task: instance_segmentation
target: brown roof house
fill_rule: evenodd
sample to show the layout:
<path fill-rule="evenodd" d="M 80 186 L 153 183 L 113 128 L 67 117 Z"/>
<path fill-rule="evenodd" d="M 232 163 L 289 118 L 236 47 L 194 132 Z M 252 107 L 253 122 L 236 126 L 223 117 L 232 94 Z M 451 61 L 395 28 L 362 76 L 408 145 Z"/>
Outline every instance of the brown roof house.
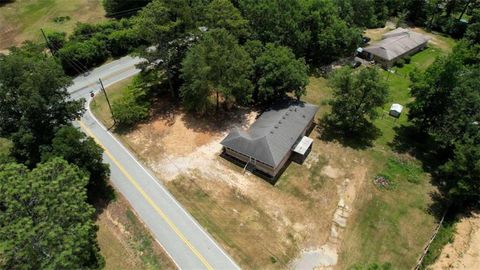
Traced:
<path fill-rule="evenodd" d="M 402 28 L 398 28 L 396 29 L 384 34 L 381 41 L 363 48 L 362 53 L 370 60 L 374 60 L 385 68 L 391 67 L 397 61 L 401 58 L 412 55 L 425 48 L 430 38 L 426 36 L 410 30 Z"/>
<path fill-rule="evenodd" d="M 295 101 L 282 106 L 273 107 L 262 114 L 252 125 L 248 130 L 243 130 L 239 128 L 234 128 L 221 143 L 224 148 L 224 153 L 245 165 L 245 169 L 249 166 L 273 178 L 277 176 L 294 152 L 297 158 L 304 159 L 310 151 L 313 140 L 307 137 L 306 134 L 313 125 L 314 116 L 318 110 L 318 106 L 306 103 Z"/>

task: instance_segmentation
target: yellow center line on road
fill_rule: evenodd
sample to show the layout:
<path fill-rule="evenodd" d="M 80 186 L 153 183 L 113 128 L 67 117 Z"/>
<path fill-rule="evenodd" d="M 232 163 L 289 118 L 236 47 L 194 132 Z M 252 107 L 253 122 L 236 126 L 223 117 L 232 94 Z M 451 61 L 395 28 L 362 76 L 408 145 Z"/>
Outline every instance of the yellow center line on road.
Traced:
<path fill-rule="evenodd" d="M 177 235 L 187 246 L 193 253 L 202 263 L 208 270 L 213 270 L 213 268 L 202 255 L 189 241 L 185 236 L 178 228 L 168 217 L 156 204 L 141 187 L 138 183 L 126 170 L 118 161 L 105 147 L 92 132 L 82 121 L 78 121 L 79 124 L 86 133 L 91 137 L 103 148 L 105 153 L 120 170 L 124 175 L 134 186 L 141 194 L 145 199 L 155 210 L 161 217 L 171 228 Z"/>

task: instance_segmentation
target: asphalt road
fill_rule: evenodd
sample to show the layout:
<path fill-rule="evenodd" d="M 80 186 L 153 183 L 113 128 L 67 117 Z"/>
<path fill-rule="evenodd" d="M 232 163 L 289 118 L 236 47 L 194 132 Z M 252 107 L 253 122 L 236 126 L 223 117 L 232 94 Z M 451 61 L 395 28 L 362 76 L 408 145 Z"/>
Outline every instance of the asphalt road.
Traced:
<path fill-rule="evenodd" d="M 135 157 L 93 116 L 88 107 L 89 102 L 87 102 L 87 112 L 77 124 L 87 134 L 95 139 L 105 150 L 104 161 L 110 165 L 111 173 L 111 180 L 115 188 L 125 196 L 133 208 L 149 229 L 154 237 L 180 269 L 240 269 L 238 265 L 231 259 L 213 239 L 181 205 L 172 196 L 155 176 L 139 163 Z M 140 58 L 125 57 L 104 65 L 92 71 L 87 76 L 81 75 L 74 79 L 74 84 L 68 89 L 73 99 L 84 98 L 89 101 L 91 91 L 96 92 L 100 89 L 97 79 L 101 78 L 105 87 L 136 74 L 140 71 L 134 65 L 140 62 Z"/>

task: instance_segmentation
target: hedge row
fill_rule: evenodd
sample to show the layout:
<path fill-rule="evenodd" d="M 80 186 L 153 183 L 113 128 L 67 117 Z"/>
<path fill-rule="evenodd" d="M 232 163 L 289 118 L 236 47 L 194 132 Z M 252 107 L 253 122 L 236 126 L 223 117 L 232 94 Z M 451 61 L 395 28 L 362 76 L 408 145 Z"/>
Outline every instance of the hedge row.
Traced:
<path fill-rule="evenodd" d="M 67 40 L 65 33 L 57 32 L 47 33 L 50 48 L 56 55 L 59 59 L 66 73 L 72 75 L 84 72 L 88 69 L 97 66 L 105 61 L 110 57 L 119 57 L 127 54 L 136 48 L 145 44 L 145 40 L 134 29 L 130 19 L 124 19 L 120 20 L 111 20 L 94 25 L 82 23 L 78 24 Z"/>

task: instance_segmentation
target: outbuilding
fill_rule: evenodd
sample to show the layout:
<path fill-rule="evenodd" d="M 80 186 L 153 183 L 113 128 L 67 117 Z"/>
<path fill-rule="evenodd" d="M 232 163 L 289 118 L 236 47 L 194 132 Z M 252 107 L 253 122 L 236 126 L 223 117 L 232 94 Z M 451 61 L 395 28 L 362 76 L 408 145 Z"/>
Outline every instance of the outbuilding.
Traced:
<path fill-rule="evenodd" d="M 396 103 L 392 104 L 392 105 L 390 109 L 389 114 L 390 115 L 396 118 L 399 118 L 403 109 L 403 106 L 399 104 Z"/>
<path fill-rule="evenodd" d="M 234 128 L 221 143 L 225 154 L 238 160 L 245 164 L 245 167 L 249 165 L 269 176 L 275 178 L 287 162 L 294 152 L 297 159 L 303 160 L 310 151 L 313 142 L 310 138 L 306 137 L 307 133 L 313 125 L 314 117 L 318 110 L 318 106 L 306 103 L 296 101 L 273 107 L 262 114 L 252 125 L 248 130 L 243 130 L 239 128 Z"/>

